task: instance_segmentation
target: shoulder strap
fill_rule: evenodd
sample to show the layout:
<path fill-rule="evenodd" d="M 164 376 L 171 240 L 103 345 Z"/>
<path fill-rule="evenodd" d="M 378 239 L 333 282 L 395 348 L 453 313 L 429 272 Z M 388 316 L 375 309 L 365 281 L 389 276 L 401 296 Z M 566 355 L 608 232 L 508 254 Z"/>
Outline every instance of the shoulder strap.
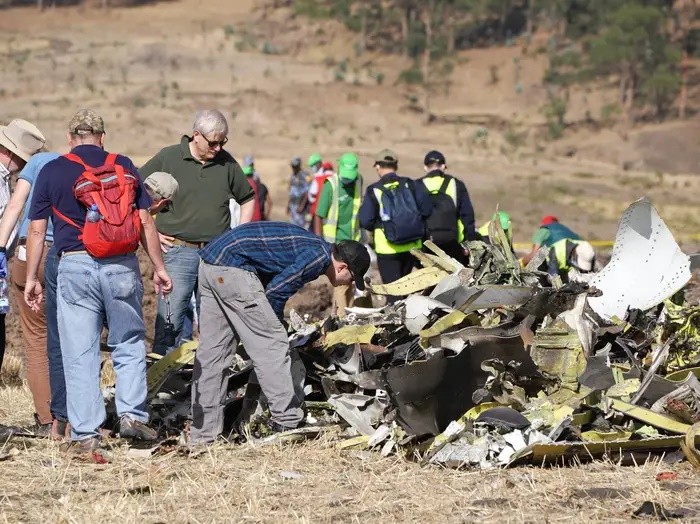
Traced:
<path fill-rule="evenodd" d="M 447 193 L 447 188 L 450 183 L 452 178 L 448 175 L 443 175 L 443 181 L 440 188 L 439 188 L 438 192 L 443 193 Z"/>
<path fill-rule="evenodd" d="M 111 166 L 116 165 L 117 154 L 115 153 L 109 153 L 106 159 L 104 164 L 107 165 Z"/>
<path fill-rule="evenodd" d="M 54 214 L 70 225 L 80 230 L 80 226 L 75 222 L 60 212 L 57 208 L 52 206 L 52 211 L 53 209 Z"/>
<path fill-rule="evenodd" d="M 85 168 L 87 170 L 91 168 L 77 155 L 73 153 L 69 153 L 62 156 L 71 161 L 79 164 Z"/>

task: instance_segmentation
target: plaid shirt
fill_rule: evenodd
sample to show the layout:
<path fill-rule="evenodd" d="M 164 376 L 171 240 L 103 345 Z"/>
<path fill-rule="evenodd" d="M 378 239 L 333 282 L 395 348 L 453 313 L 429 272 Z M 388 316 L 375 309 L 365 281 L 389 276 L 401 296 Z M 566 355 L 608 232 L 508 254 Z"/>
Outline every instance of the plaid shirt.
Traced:
<path fill-rule="evenodd" d="M 265 288 L 267 297 L 273 309 L 280 319 L 283 318 L 284 307 L 288 299 L 307 283 L 314 280 L 326 272 L 332 261 L 331 254 L 331 245 L 321 238 L 298 226 L 279 222 L 260 221 L 243 224 L 216 237 L 205 247 L 198 252 L 204 263 L 221 266 L 235 267 L 256 273 Z"/>

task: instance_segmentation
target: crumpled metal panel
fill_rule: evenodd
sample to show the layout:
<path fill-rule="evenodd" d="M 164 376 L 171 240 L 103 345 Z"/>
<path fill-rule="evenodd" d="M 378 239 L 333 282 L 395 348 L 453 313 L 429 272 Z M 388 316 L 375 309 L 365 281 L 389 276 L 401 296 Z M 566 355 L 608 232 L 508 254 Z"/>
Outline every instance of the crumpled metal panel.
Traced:
<path fill-rule="evenodd" d="M 404 300 L 405 310 L 405 325 L 411 334 L 418 335 L 423 328 L 428 324 L 431 313 L 437 309 L 448 313 L 453 310 L 442 303 L 428 297 L 421 295 L 410 295 Z"/>
<path fill-rule="evenodd" d="M 588 300 L 591 307 L 601 317 L 608 319 L 613 317 L 624 318 L 629 308 L 648 310 L 680 290 L 691 278 L 689 257 L 681 251 L 672 234 L 648 199 L 644 198 L 632 204 L 624 213 L 619 224 L 611 261 L 592 281 L 591 285 L 601 290 L 604 294 L 599 297 L 592 297 Z"/>

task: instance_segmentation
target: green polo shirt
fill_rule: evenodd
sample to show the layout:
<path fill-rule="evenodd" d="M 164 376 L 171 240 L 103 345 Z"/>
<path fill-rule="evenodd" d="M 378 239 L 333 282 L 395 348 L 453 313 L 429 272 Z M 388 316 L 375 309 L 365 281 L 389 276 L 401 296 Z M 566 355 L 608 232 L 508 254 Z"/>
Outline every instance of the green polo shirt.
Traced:
<path fill-rule="evenodd" d="M 254 197 L 254 193 L 236 160 L 227 152 L 222 150 L 213 160 L 202 164 L 193 157 L 189 148 L 190 137 L 185 135 L 179 144 L 164 148 L 138 170 L 143 180 L 154 172 L 161 171 L 169 173 L 178 181 L 179 189 L 167 211 L 157 214 L 156 223 L 158 231 L 184 241 L 197 242 L 209 241 L 230 228 L 229 200 L 233 198 L 241 205 Z"/>

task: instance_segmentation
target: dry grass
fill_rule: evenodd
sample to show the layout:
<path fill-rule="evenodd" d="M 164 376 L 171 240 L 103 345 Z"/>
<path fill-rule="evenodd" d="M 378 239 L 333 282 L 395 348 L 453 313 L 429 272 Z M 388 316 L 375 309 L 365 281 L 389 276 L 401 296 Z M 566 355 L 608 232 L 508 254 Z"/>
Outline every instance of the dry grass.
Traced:
<path fill-rule="evenodd" d="M 655 460 L 636 467 L 623 467 L 608 461 L 568 468 L 523 468 L 482 472 L 464 472 L 419 466 L 395 457 L 382 459 L 377 453 L 339 451 L 329 439 L 290 445 L 216 445 L 195 459 L 174 454 L 148 458 L 135 458 L 126 447 L 114 447 L 109 453 L 112 464 L 99 466 L 72 462 L 51 442 L 27 439 L 8 443 L 0 449 L 3 475 L 0 479 L 0 512 L 5 522 L 226 522 L 349 521 L 455 522 L 626 521 L 644 500 L 653 500 L 671 509 L 684 511 L 688 520 L 700 518 L 700 485 L 696 474 L 687 463 L 671 467 Z M 25 388 L 9 387 L 0 390 L 0 410 L 6 423 L 26 422 L 31 413 L 31 403 Z M 678 481 L 661 483 L 655 481 L 655 473 L 671 469 L 679 473 Z M 281 473 L 293 471 L 295 478 L 286 480 Z"/>

